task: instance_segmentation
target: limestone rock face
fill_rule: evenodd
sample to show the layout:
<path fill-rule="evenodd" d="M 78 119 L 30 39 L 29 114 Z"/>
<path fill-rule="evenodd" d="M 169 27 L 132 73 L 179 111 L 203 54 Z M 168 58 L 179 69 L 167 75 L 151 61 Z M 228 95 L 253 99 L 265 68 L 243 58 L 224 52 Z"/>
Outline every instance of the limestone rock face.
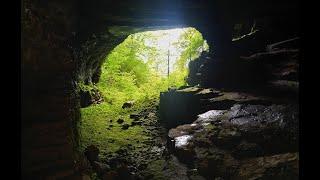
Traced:
<path fill-rule="evenodd" d="M 210 98 L 210 101 L 201 101 L 206 102 L 206 106 L 213 109 L 198 115 L 196 120 L 189 124 L 183 124 L 169 130 L 168 134 L 169 148 L 177 157 L 180 161 L 195 167 L 201 175 L 207 178 L 218 177 L 233 179 L 270 178 L 271 177 L 277 178 L 298 179 L 298 143 L 299 131 L 298 126 L 299 122 L 298 115 L 299 110 L 297 104 L 284 103 L 269 97 L 261 97 L 249 94 L 226 92 L 220 92 L 221 95 Z M 229 100 L 232 103 L 225 107 L 225 100 Z M 287 168 L 279 170 L 282 166 Z M 259 166 L 254 165 L 260 162 Z"/>
<path fill-rule="evenodd" d="M 263 49 L 255 50 L 254 53 L 242 52 L 237 52 L 235 57 L 224 58 L 214 58 L 212 55 L 203 53 L 197 60 L 189 64 L 190 73 L 188 77 L 188 83 L 191 85 L 199 85 L 203 87 L 210 87 L 242 90 L 259 89 L 259 91 L 270 91 L 270 86 L 269 81 L 283 81 L 298 82 L 299 74 L 299 59 L 300 55 L 299 46 L 299 38 L 288 39 L 278 39 L 279 42 L 267 45 L 268 40 L 257 40 L 256 35 L 252 35 L 252 37 L 256 42 L 264 45 L 267 50 Z M 236 49 L 246 49 L 254 48 L 254 46 L 249 46 L 240 40 L 233 42 Z M 295 89 L 287 90 L 287 92 L 298 91 Z M 267 48 L 271 46 L 274 47 L 270 49 Z M 283 43 L 288 41 L 292 43 Z M 282 44 L 288 44 L 285 46 Z"/>

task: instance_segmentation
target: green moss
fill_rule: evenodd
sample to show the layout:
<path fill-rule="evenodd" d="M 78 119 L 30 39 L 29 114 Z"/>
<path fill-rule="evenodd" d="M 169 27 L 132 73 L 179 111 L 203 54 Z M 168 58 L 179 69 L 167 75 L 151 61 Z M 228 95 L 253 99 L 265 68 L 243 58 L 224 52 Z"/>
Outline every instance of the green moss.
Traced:
<path fill-rule="evenodd" d="M 81 145 L 82 151 L 87 145 L 94 144 L 99 146 L 102 153 L 112 153 L 118 150 L 125 145 L 132 144 L 133 146 L 137 145 L 137 140 L 141 141 L 147 138 L 143 131 L 142 127 L 138 126 L 129 127 L 126 131 L 121 129 L 122 125 L 126 123 L 131 125 L 132 119 L 128 118 L 131 111 L 123 110 L 120 106 L 116 106 L 106 103 L 102 103 L 102 104 L 90 106 L 86 108 L 82 108 L 81 111 L 82 116 L 80 132 L 82 141 Z M 124 120 L 122 124 L 117 123 L 117 120 L 120 118 Z M 112 127 L 109 126 L 112 125 Z"/>
<path fill-rule="evenodd" d="M 91 96 L 92 95 L 96 95 L 94 94 L 99 91 L 98 87 L 95 85 L 91 83 L 92 84 L 87 85 L 82 82 L 78 82 L 77 85 L 77 91 L 79 92 L 81 91 L 85 92 L 89 92 Z"/>

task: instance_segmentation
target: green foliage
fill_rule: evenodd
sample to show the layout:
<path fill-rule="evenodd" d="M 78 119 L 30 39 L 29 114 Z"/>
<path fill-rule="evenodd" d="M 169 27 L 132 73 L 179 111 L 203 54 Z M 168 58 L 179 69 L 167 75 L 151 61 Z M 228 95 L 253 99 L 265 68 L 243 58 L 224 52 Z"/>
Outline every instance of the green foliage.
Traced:
<path fill-rule="evenodd" d="M 183 49 L 179 60 L 178 61 L 178 66 L 179 70 L 183 70 L 186 69 L 185 66 L 188 62 L 189 61 L 193 60 L 199 57 L 203 51 L 207 51 L 210 49 L 209 48 L 202 36 L 200 32 L 193 28 L 187 28 L 181 35 L 179 41 L 175 43 L 175 46 L 179 48 Z"/>
<path fill-rule="evenodd" d="M 133 121 L 129 117 L 130 112 L 122 110 L 121 106 L 117 106 L 106 103 L 102 103 L 102 104 L 90 106 L 85 108 L 82 108 L 81 112 L 82 118 L 80 129 L 81 134 L 82 138 L 82 149 L 83 151 L 87 145 L 93 144 L 98 145 L 101 149 L 101 154 L 108 153 L 112 153 L 118 150 L 122 147 L 126 145 L 134 142 L 144 140 L 145 136 L 140 126 L 135 126 L 130 128 L 126 130 L 121 130 L 121 125 L 116 122 L 119 118 L 123 119 L 125 123 L 129 124 Z M 109 121 L 112 120 L 112 122 Z"/>
<path fill-rule="evenodd" d="M 167 50 L 159 48 L 157 43 L 166 35 L 170 34 L 170 31 L 148 32 L 138 33 L 130 35 L 125 41 L 120 44 L 106 57 L 105 62 L 102 66 L 102 71 L 99 83 L 90 86 L 79 84 L 82 89 L 98 88 L 105 101 L 101 104 L 90 106 L 81 110 L 82 116 L 81 132 L 82 136 L 82 149 L 88 145 L 93 144 L 100 146 L 102 150 L 111 153 L 117 150 L 124 145 L 146 138 L 142 127 L 138 126 L 131 127 L 126 130 L 121 130 L 121 125 L 116 123 L 117 118 L 123 118 L 126 123 L 130 124 L 132 120 L 128 118 L 130 113 L 142 109 L 151 102 L 158 101 L 160 92 L 168 89 L 168 87 L 179 87 L 186 84 L 185 79 L 188 73 L 187 65 L 190 60 L 194 60 L 200 55 L 201 51 L 208 50 L 201 34 L 193 28 L 185 28 L 176 41 L 170 42 L 173 47 L 179 50 L 180 55 L 174 64 L 173 70 L 168 77 L 159 71 L 162 67 L 165 71 L 167 67 Z M 135 101 L 134 107 L 128 110 L 120 108 L 125 101 Z M 112 128 L 108 127 L 112 124 Z"/>
<path fill-rule="evenodd" d="M 186 28 L 180 36 L 179 40 L 173 43 L 173 44 L 176 48 L 181 49 L 181 54 L 177 61 L 176 62 L 176 71 L 170 74 L 169 79 L 169 86 L 172 87 L 177 87 L 182 86 L 186 84 L 185 79 L 187 76 L 189 72 L 187 66 L 188 63 L 193 60 L 199 57 L 203 51 L 207 51 L 210 49 L 209 48 L 206 42 L 203 38 L 200 32 L 198 31 L 194 28 Z"/>
<path fill-rule="evenodd" d="M 78 87 L 78 91 L 82 90 L 83 91 L 89 91 L 93 90 L 94 87 L 91 85 L 87 85 L 82 82 L 78 82 L 80 83 L 77 83 Z"/>

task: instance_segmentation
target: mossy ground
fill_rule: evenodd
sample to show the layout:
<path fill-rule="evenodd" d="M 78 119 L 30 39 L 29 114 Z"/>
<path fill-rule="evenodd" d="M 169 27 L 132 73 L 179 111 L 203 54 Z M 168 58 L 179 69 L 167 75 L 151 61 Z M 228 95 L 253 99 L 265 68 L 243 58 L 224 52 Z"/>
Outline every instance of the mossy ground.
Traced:
<path fill-rule="evenodd" d="M 100 104 L 94 105 L 81 109 L 81 113 L 82 117 L 80 129 L 81 135 L 81 151 L 91 144 L 97 145 L 99 148 L 102 154 L 108 154 L 113 153 L 125 146 L 129 144 L 135 146 L 147 138 L 147 135 L 143 132 L 144 128 L 140 126 L 131 126 L 125 130 L 121 129 L 123 124 L 128 124 L 130 125 L 133 120 L 129 118 L 130 114 L 144 107 L 136 105 L 131 109 L 123 109 L 119 106 L 112 105 L 105 102 Z M 123 118 L 124 122 L 120 124 L 116 121 Z"/>

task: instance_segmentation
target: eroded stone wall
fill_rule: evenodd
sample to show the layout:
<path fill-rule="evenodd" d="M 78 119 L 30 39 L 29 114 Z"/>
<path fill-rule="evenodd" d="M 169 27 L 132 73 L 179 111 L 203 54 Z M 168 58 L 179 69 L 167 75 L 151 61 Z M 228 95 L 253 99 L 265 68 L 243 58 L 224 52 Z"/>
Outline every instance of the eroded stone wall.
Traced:
<path fill-rule="evenodd" d="M 21 31 L 22 39 L 21 79 L 22 91 L 21 107 L 22 111 L 21 128 L 21 147 L 22 175 L 23 179 L 49 179 L 66 178 L 71 179 L 76 176 L 75 168 L 76 160 L 77 137 L 78 135 L 76 122 L 79 118 L 78 98 L 75 92 L 74 83 L 75 59 L 73 56 L 71 47 L 73 36 L 72 32 L 75 32 L 75 16 L 74 1 L 46 1 L 26 0 L 22 2 L 22 33 Z"/>

